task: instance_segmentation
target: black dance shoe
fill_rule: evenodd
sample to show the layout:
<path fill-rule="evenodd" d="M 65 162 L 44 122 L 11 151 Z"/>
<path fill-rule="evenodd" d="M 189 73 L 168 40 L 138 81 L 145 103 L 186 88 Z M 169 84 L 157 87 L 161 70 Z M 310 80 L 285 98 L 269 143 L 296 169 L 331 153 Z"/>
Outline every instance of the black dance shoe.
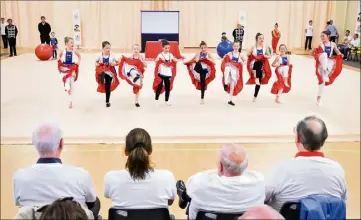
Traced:
<path fill-rule="evenodd" d="M 186 198 L 189 198 L 187 194 L 186 193 L 186 188 L 185 184 L 182 180 L 178 180 L 180 181 L 177 181 L 176 185 L 177 191 L 177 195 L 179 196 L 179 200 L 178 204 L 181 209 L 185 209 L 187 207 L 188 203 L 189 200 Z"/>
<path fill-rule="evenodd" d="M 110 107 L 112 105 L 110 103 L 106 103 L 106 107 Z"/>
<path fill-rule="evenodd" d="M 140 76 L 138 75 L 133 79 L 133 83 L 134 83 L 138 82 L 136 81 L 139 80 Z"/>
<path fill-rule="evenodd" d="M 140 104 L 138 103 L 135 104 L 136 107 L 140 107 Z"/>
<path fill-rule="evenodd" d="M 231 101 L 229 101 L 228 104 L 232 106 L 236 106 L 234 105 L 236 104 Z"/>
<path fill-rule="evenodd" d="M 226 91 L 226 93 L 228 89 L 228 85 L 225 84 L 224 87 L 224 91 Z"/>

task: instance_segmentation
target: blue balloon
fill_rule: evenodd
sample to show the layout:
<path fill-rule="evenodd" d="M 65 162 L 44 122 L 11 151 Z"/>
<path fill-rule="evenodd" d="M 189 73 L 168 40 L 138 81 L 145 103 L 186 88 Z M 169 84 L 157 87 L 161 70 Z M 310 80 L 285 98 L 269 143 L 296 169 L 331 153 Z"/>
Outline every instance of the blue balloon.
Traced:
<path fill-rule="evenodd" d="M 232 51 L 233 51 L 232 42 L 228 40 L 224 41 L 223 41 L 218 44 L 217 49 L 217 54 L 222 58 L 228 53 Z"/>

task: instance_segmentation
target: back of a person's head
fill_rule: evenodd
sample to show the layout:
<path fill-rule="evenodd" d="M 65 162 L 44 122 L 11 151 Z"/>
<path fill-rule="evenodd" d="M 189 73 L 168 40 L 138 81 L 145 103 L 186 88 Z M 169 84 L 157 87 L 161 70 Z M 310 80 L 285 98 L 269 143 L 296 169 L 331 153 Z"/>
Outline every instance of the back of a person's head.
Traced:
<path fill-rule="evenodd" d="M 304 149 L 308 150 L 309 151 L 317 151 L 321 149 L 321 148 L 324 144 L 328 136 L 328 133 L 327 128 L 324 121 L 321 119 L 315 116 L 310 116 L 305 118 L 298 123 L 296 127 L 297 136 L 298 138 L 298 142 L 302 144 Z"/>
<path fill-rule="evenodd" d="M 222 169 L 220 173 L 224 175 L 228 175 L 232 176 L 241 175 L 246 169 L 248 165 L 248 161 L 246 153 L 243 147 L 239 145 L 235 144 L 225 144 L 221 146 L 220 151 L 220 164 L 222 165 Z"/>
<path fill-rule="evenodd" d="M 45 208 L 45 209 L 42 213 L 40 220 L 60 220 L 58 219 L 67 220 L 85 220 L 89 219 L 86 213 L 79 203 L 75 201 L 74 202 L 72 198 L 66 198 L 62 199 L 59 199 L 54 202 Z"/>
<path fill-rule="evenodd" d="M 131 177 L 135 180 L 141 180 L 146 179 L 147 174 L 153 170 L 150 158 L 150 154 L 152 153 L 152 145 L 151 138 L 148 132 L 141 128 L 136 128 L 131 130 L 126 137 L 126 146 L 125 151 L 127 156 L 128 156 L 126 164 L 126 168 L 127 168 L 129 172 Z"/>
<path fill-rule="evenodd" d="M 275 210 L 270 207 L 266 205 L 260 205 L 252 208 L 251 208 L 245 212 L 242 216 L 238 218 L 238 220 L 247 219 L 261 219 L 274 220 L 278 220 L 278 219 L 282 220 L 285 218 Z"/>
<path fill-rule="evenodd" d="M 34 131 L 32 137 L 32 142 L 41 157 L 45 157 L 50 155 L 52 156 L 57 153 L 59 147 L 62 143 L 62 131 L 59 126 L 55 123 L 51 122 L 47 122 L 47 123 L 40 124 Z"/>

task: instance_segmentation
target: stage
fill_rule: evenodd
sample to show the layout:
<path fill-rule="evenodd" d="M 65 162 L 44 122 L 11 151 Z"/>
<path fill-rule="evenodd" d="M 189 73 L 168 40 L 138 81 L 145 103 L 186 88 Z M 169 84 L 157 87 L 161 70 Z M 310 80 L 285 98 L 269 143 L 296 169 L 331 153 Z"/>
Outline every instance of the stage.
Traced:
<path fill-rule="evenodd" d="M 144 85 L 140 95 L 140 108 L 134 107 L 134 97 L 131 86 L 125 81 L 121 80 L 121 84 L 111 95 L 111 108 L 105 108 L 105 95 L 96 92 L 97 85 L 94 71 L 95 53 L 82 53 L 82 60 L 80 66 L 80 74 L 75 86 L 74 94 L 73 109 L 68 109 L 68 98 L 65 92 L 57 70 L 57 61 L 39 62 L 34 54 L 24 54 L 17 57 L 1 60 L 1 144 L 30 144 L 32 132 L 36 125 L 47 120 L 58 121 L 64 132 L 64 138 L 67 143 L 123 143 L 126 133 L 136 127 L 146 128 L 155 143 L 209 143 L 232 142 L 292 142 L 294 137 L 293 129 L 298 121 L 307 115 L 317 115 L 325 120 L 330 137 L 328 141 L 360 141 L 360 73 L 346 68 L 332 85 L 325 88 L 322 106 L 316 106 L 317 87 L 318 88 L 315 72 L 315 61 L 310 57 L 291 55 L 291 61 L 294 67 L 291 92 L 282 96 L 283 104 L 276 104 L 270 90 L 275 79 L 274 72 L 269 84 L 261 87 L 257 103 L 252 102 L 254 86 L 244 85 L 243 91 L 234 98 L 235 107 L 228 105 L 228 94 L 224 92 L 221 82 L 222 76 L 220 69 L 221 59 L 217 60 L 215 80 L 209 85 L 205 95 L 205 104 L 200 106 L 200 93 L 192 84 L 185 65 L 181 62 L 177 65 L 177 75 L 170 97 L 171 107 L 166 107 L 163 94 L 159 101 L 155 101 L 152 87 L 154 75 L 154 62 L 149 61 L 145 74 Z M 247 82 L 248 74 L 244 65 L 243 80 Z M 189 59 L 194 54 L 184 54 Z"/>

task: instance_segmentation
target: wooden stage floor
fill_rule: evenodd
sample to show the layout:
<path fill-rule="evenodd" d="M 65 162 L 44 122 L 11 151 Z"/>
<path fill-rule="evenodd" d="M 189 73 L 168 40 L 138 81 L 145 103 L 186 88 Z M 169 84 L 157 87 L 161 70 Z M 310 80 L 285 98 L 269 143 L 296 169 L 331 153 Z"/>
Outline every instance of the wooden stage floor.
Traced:
<path fill-rule="evenodd" d="M 125 161 L 125 157 L 123 153 L 123 145 L 66 145 L 62 158 L 64 163 L 70 164 L 82 167 L 89 171 L 92 177 L 98 197 L 100 198 L 102 205 L 101 213 L 103 218 L 107 219 L 107 211 L 111 204 L 110 200 L 104 198 L 103 194 L 104 190 L 103 179 L 106 172 L 110 170 L 120 169 L 124 168 Z M 176 179 L 181 179 L 185 180 L 194 173 L 207 169 L 212 169 L 216 168 L 216 154 L 220 144 L 155 144 L 153 152 L 152 159 L 157 168 L 171 170 L 175 175 Z M 360 142 L 347 143 L 327 143 L 324 147 L 324 151 L 327 157 L 331 158 L 339 162 L 345 168 L 348 188 L 347 215 L 348 219 L 360 219 Z M 36 162 L 37 158 L 35 148 L 29 145 L 25 146 L 18 145 L 14 146 L 10 146 L 2 145 L 1 151 L 1 219 L 8 219 L 13 217 L 17 209 L 13 204 L 12 189 L 12 176 L 14 172 L 20 168 L 29 166 Z M 266 177 L 272 167 L 282 161 L 295 156 L 296 148 L 293 143 L 276 143 L 274 144 L 243 144 L 247 151 L 249 158 L 249 169 L 262 172 Z M 171 212 L 175 215 L 177 219 L 185 219 L 184 211 L 179 208 L 176 201 L 170 208 Z"/>

